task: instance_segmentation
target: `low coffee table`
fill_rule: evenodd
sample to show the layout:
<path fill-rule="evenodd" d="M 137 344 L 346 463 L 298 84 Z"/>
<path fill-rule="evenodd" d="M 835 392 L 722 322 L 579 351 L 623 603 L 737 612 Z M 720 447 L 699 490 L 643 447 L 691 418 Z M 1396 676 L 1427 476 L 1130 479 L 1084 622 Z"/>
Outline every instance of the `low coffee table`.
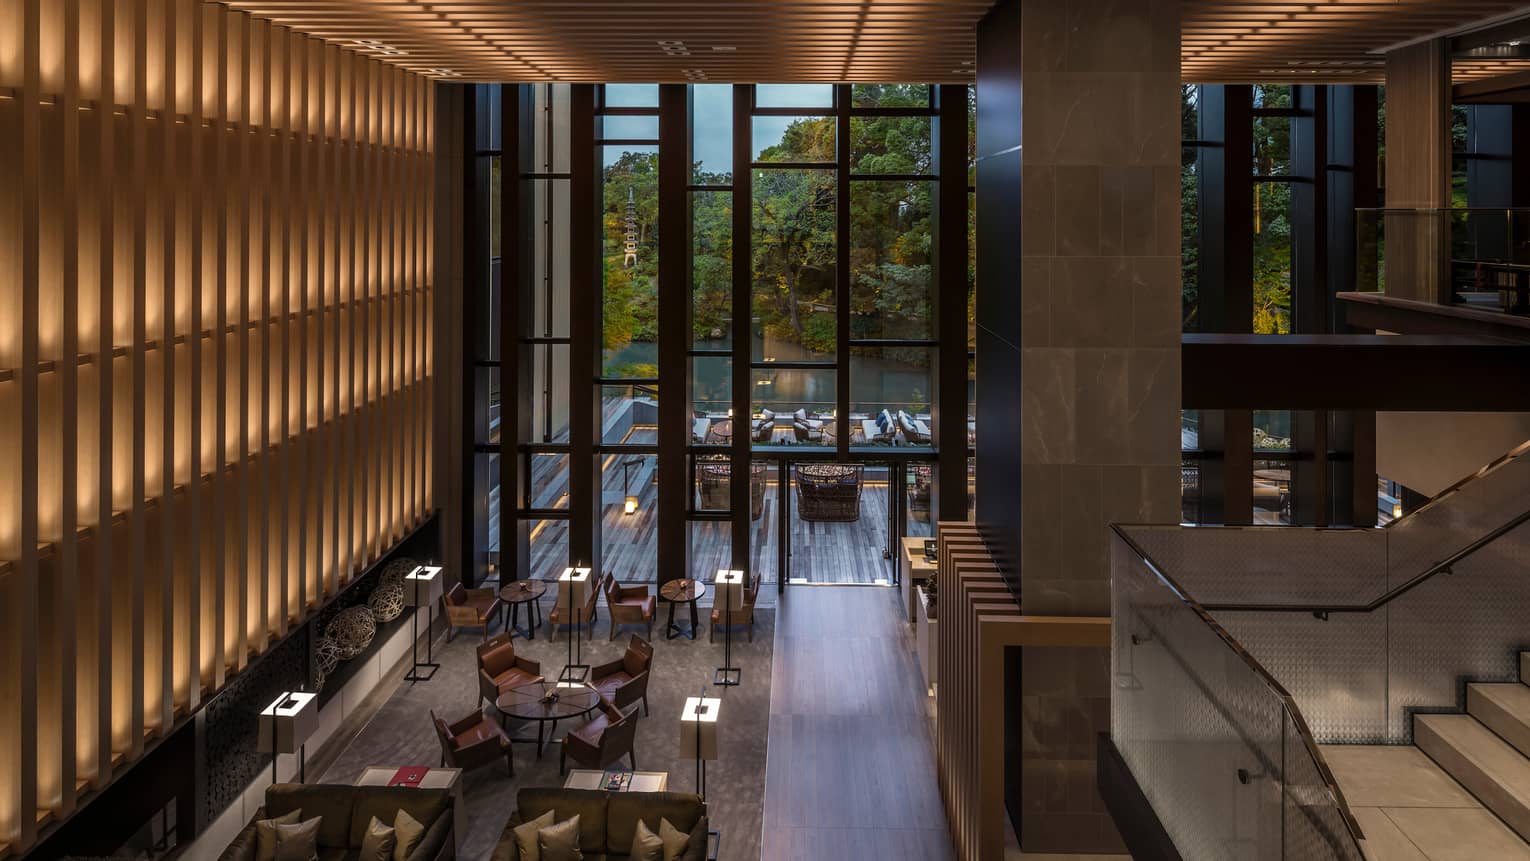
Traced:
<path fill-rule="evenodd" d="M 503 715 L 521 720 L 536 722 L 538 727 L 537 754 L 539 759 L 546 740 L 550 740 L 558 721 L 581 716 L 593 710 L 601 700 L 595 688 L 583 684 L 571 683 L 539 682 L 513 688 L 497 697 L 495 704 Z M 557 691 L 557 698 L 549 702 L 541 701 L 546 693 Z M 529 741 L 511 738 L 512 741 Z"/>
<path fill-rule="evenodd" d="M 617 792 L 662 792 L 667 790 L 668 772 L 634 771 L 627 770 L 631 775 L 630 783 Z M 588 769 L 571 769 L 563 786 L 567 789 L 604 790 L 607 771 Z M 625 771 L 619 768 L 611 771 Z"/>
<path fill-rule="evenodd" d="M 695 640 L 699 626 L 697 600 L 706 593 L 706 584 L 693 579 L 683 578 L 666 582 L 660 589 L 660 597 L 669 603 L 666 635 L 669 640 L 682 635 Z M 690 625 L 689 630 L 680 628 L 675 622 L 675 603 L 689 603 Z"/>
<path fill-rule="evenodd" d="M 515 580 L 500 589 L 499 596 L 504 604 L 509 607 L 510 618 L 505 630 L 512 630 L 528 639 L 534 639 L 535 632 L 542 622 L 539 600 L 547 590 L 547 582 L 540 580 Z M 525 629 L 518 627 L 519 606 L 523 604 L 530 604 L 527 611 L 529 628 Z"/>

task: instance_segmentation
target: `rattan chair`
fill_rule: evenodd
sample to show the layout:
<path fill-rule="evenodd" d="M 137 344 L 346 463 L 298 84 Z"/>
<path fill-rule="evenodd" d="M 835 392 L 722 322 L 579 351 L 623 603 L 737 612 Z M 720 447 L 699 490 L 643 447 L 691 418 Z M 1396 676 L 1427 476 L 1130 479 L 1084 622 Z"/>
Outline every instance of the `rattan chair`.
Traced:
<path fill-rule="evenodd" d="M 802 520 L 809 521 L 832 522 L 853 522 L 859 520 L 863 467 L 859 464 L 816 464 L 797 467 L 798 512 Z"/>

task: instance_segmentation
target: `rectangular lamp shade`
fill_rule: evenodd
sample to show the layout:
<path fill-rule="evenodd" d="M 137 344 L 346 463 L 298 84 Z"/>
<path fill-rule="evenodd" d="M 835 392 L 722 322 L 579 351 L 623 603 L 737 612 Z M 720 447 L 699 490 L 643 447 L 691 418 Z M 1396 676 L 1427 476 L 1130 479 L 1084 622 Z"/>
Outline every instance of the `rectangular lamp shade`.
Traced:
<path fill-rule="evenodd" d="M 691 759 L 718 760 L 717 730 L 721 699 L 706 697 L 689 697 L 682 710 L 679 752 L 683 758 Z M 700 752 L 698 757 L 698 734 Z"/>
<path fill-rule="evenodd" d="M 418 566 L 404 578 L 405 601 L 410 606 L 427 606 L 441 597 L 444 591 L 443 566 Z"/>
<path fill-rule="evenodd" d="M 557 605 L 571 609 L 583 604 L 587 596 L 590 577 L 592 572 L 591 568 L 577 568 L 571 567 L 565 569 L 558 578 L 559 590 Z"/>
<path fill-rule="evenodd" d="M 744 572 L 740 570 L 729 570 L 719 569 L 716 573 L 714 581 L 714 608 L 719 610 L 726 609 L 734 611 L 741 611 L 743 604 Z"/>
<path fill-rule="evenodd" d="M 264 753 L 295 753 L 317 729 L 319 721 L 318 715 L 317 694 L 312 692 L 284 692 L 261 712 L 259 718 L 258 751 Z"/>

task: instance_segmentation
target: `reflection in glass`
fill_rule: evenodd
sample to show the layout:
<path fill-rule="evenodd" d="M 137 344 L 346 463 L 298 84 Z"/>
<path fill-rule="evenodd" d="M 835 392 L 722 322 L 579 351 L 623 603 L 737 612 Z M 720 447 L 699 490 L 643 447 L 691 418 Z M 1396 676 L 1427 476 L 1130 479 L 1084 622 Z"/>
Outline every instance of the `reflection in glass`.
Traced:
<path fill-rule="evenodd" d="M 1256 524 L 1278 525 L 1291 523 L 1292 505 L 1290 488 L 1291 466 L 1289 461 L 1279 460 L 1254 460 L 1253 465 L 1253 519 Z"/>
<path fill-rule="evenodd" d="M 653 378 L 657 376 L 658 175 L 658 147 L 605 147 L 604 151 L 602 234 L 603 273 L 602 314 L 605 357 L 603 374 L 609 378 Z"/>
<path fill-rule="evenodd" d="M 705 444 L 713 422 L 729 418 L 732 409 L 731 394 L 731 377 L 732 359 L 725 356 L 699 356 L 693 358 L 692 395 L 693 423 L 692 444 Z"/>
<path fill-rule="evenodd" d="M 733 99 L 733 86 L 728 84 L 703 84 L 692 86 L 691 135 L 692 185 L 727 185 L 732 183 Z"/>
<path fill-rule="evenodd" d="M 567 443 L 569 439 L 568 393 L 569 389 L 569 346 L 565 344 L 538 344 L 531 347 L 533 390 L 530 397 L 532 414 L 531 430 L 528 443 Z"/>
<path fill-rule="evenodd" d="M 836 161 L 836 119 L 832 117 L 758 116 L 752 118 L 752 140 L 754 160 L 758 162 L 803 163 L 820 163 L 831 165 Z"/>
<path fill-rule="evenodd" d="M 927 462 L 914 462 L 908 464 L 905 470 L 906 529 L 904 534 L 909 537 L 929 537 L 934 535 L 934 523 L 931 509 L 934 474 L 934 464 Z"/>
<path fill-rule="evenodd" d="M 1257 410 L 1252 413 L 1253 425 L 1253 447 L 1255 451 L 1280 452 L 1290 452 L 1292 448 L 1292 412 L 1288 410 Z"/>
<path fill-rule="evenodd" d="M 693 246 L 692 255 L 692 282 L 693 300 L 692 337 L 694 349 L 730 349 L 732 342 L 732 236 L 733 194 L 725 191 L 698 191 L 691 193 L 691 207 Z"/>
<path fill-rule="evenodd" d="M 928 181 L 858 181 L 851 183 L 850 219 L 851 307 L 851 339 L 932 339 L 932 315 L 933 269 L 931 263 L 931 237 L 930 204 L 933 183 Z"/>
<path fill-rule="evenodd" d="M 530 180 L 534 226 L 532 230 L 533 266 L 531 290 L 533 294 L 533 317 L 523 335 L 542 337 L 567 337 L 569 333 L 569 233 L 570 181 L 566 179 Z"/>
<path fill-rule="evenodd" d="M 834 88 L 832 84 L 758 84 L 755 91 L 755 103 L 757 107 L 767 108 L 790 107 L 817 107 L 832 108 L 834 104 Z"/>
<path fill-rule="evenodd" d="M 834 356 L 836 337 L 835 234 L 836 188 L 833 170 L 780 169 L 755 171 L 753 186 L 753 302 L 754 360 L 761 361 L 822 360 Z"/>
<path fill-rule="evenodd" d="M 852 444 L 873 444 L 931 446 L 930 394 L 932 390 L 932 347 L 856 347 L 851 349 L 850 368 L 850 396 Z"/>

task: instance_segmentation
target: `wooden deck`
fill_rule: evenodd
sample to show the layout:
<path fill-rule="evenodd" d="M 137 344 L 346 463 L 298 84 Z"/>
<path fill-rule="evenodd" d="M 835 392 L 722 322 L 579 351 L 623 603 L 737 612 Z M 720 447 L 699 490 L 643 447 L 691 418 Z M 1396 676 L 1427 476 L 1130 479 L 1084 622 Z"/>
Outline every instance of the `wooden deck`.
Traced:
<path fill-rule="evenodd" d="M 868 478 L 863 486 L 860 518 L 853 522 L 810 522 L 797 517 L 795 499 L 790 523 L 791 557 L 789 582 L 864 584 L 892 581 L 894 560 L 886 555 L 889 490 L 884 479 Z M 611 454 L 603 460 L 604 498 L 602 531 L 604 567 L 625 582 L 656 582 L 656 486 L 652 483 L 654 457 L 644 456 L 630 468 L 631 480 L 627 489 L 640 500 L 636 514 L 624 514 L 623 460 L 631 455 Z M 774 468 L 768 474 L 763 514 L 751 524 L 752 570 L 770 584 L 779 580 L 778 549 L 780 523 Z M 692 576 L 708 578 L 729 559 L 730 528 L 724 522 L 697 522 L 692 524 Z M 554 577 L 567 563 L 567 522 L 546 520 L 532 527 L 532 576 L 540 578 Z M 909 535 L 930 535 L 932 524 L 909 519 Z"/>

